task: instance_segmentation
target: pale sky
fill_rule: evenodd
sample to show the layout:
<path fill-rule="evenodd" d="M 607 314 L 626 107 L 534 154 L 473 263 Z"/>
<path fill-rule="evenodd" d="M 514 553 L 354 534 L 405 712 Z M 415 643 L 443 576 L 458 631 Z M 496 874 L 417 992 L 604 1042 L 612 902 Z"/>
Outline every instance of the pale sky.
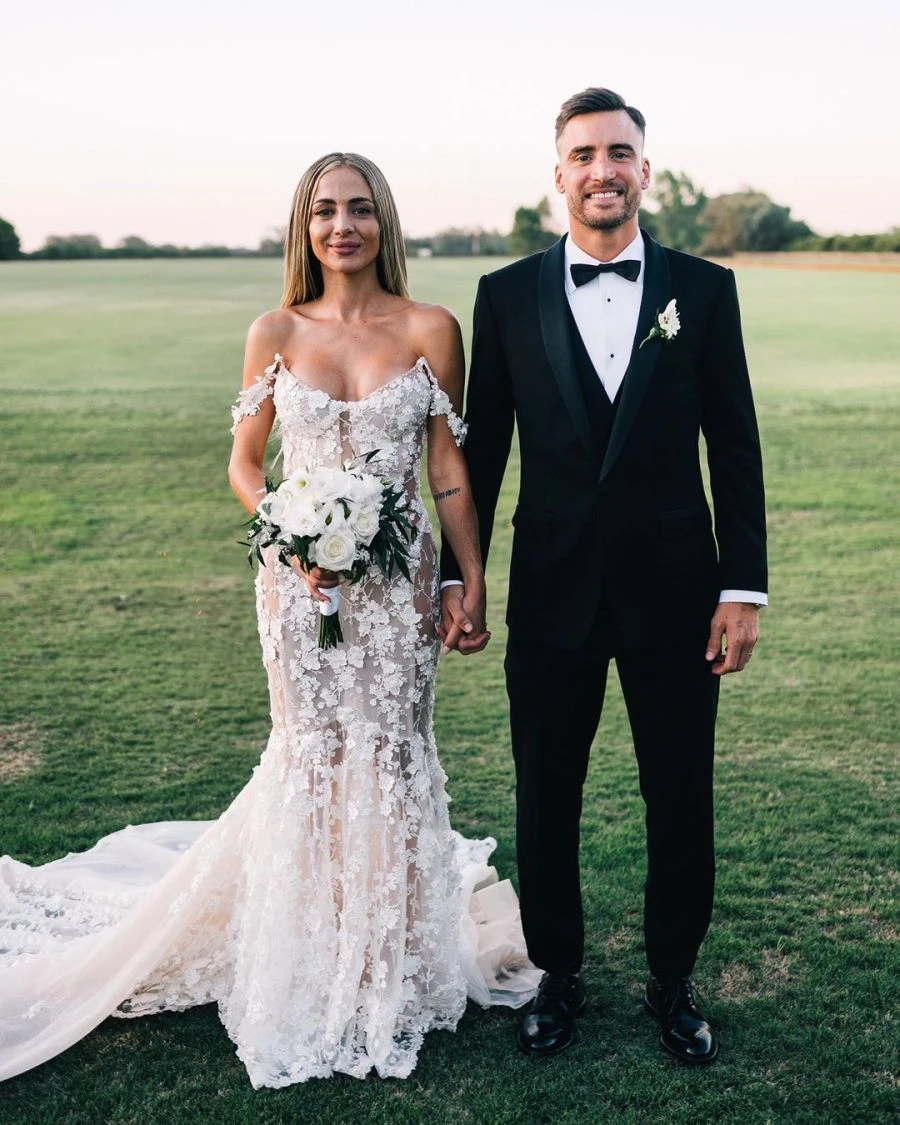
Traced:
<path fill-rule="evenodd" d="M 293 189 L 304 167 L 325 151 L 360 151 L 381 166 L 394 190 L 405 231 L 420 236 L 450 225 L 510 229 L 514 208 L 553 193 L 553 122 L 562 100 L 589 85 L 609 86 L 643 111 L 648 121 L 646 154 L 656 169 L 683 170 L 711 195 L 752 185 L 823 233 L 879 231 L 900 223 L 900 121 L 896 59 L 900 38 L 900 4 L 893 0 L 774 0 L 602 3 L 598 0 L 418 0 L 218 0 L 12 0 L 4 6 L 0 68 L 0 216 L 14 224 L 27 251 L 38 248 L 49 234 L 97 233 L 108 246 L 132 233 L 157 243 L 255 245 L 274 227 L 285 224 Z"/>

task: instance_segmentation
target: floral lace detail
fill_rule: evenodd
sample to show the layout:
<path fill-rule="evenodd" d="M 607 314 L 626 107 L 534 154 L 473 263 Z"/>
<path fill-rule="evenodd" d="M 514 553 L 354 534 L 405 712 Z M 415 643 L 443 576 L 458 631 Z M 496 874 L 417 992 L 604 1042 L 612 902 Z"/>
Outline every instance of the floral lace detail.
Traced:
<path fill-rule="evenodd" d="M 337 1073 L 405 1077 L 413 1070 L 424 1035 L 433 1028 L 454 1028 L 470 994 L 482 1002 L 522 1003 L 537 980 L 523 976 L 518 999 L 497 999 L 526 957 L 515 900 L 484 864 L 493 841 L 463 841 L 450 827 L 447 797 L 432 730 L 439 605 L 436 548 L 418 484 L 428 418 L 442 414 L 458 438 L 463 427 L 424 359 L 362 400 L 341 403 L 298 379 L 277 355 L 263 377 L 243 392 L 235 409 L 235 425 L 272 394 L 280 426 L 285 473 L 310 462 L 338 466 L 346 459 L 378 449 L 377 471 L 402 481 L 417 531 L 406 577 L 372 571 L 364 581 L 342 590 L 343 644 L 329 651 L 318 648 L 318 607 L 295 572 L 271 557 L 255 578 L 258 625 L 270 696 L 272 734 L 250 781 L 216 822 L 137 826 L 106 838 L 91 852 L 36 869 L 0 859 L 0 1079 L 35 1065 L 85 1034 L 109 1014 L 126 1017 L 214 1002 L 254 1086 L 280 1086 Z M 492 952 L 479 949 L 479 936 L 491 933 Z"/>
<path fill-rule="evenodd" d="M 234 435 L 241 420 L 247 417 L 256 415 L 263 401 L 274 393 L 274 382 L 277 375 L 283 367 L 283 361 L 281 355 L 276 353 L 272 364 L 265 368 L 263 375 L 256 378 L 255 382 L 239 392 L 236 402 L 231 409 L 233 423 L 229 433 Z"/>
<path fill-rule="evenodd" d="M 446 415 L 448 426 L 458 446 L 463 446 L 468 431 L 468 427 L 454 410 L 450 399 L 446 392 L 439 386 L 435 377 L 428 370 L 432 381 L 432 400 L 429 412 L 431 416 Z"/>
<path fill-rule="evenodd" d="M 431 390 L 430 417 L 446 416 L 448 426 L 458 446 L 463 446 L 468 427 L 454 410 L 450 398 L 440 386 L 425 358 L 421 356 L 410 370 L 396 377 L 360 400 L 334 400 L 323 390 L 312 386 L 296 376 L 287 368 L 281 355 L 275 352 L 274 360 L 251 385 L 241 390 L 231 410 L 233 424 L 230 431 L 233 436 L 242 418 L 256 415 L 263 401 L 274 394 L 276 378 L 282 374 L 303 386 L 309 395 L 321 402 L 343 407 L 355 406 L 393 388 L 395 384 L 421 372 L 427 377 Z"/>

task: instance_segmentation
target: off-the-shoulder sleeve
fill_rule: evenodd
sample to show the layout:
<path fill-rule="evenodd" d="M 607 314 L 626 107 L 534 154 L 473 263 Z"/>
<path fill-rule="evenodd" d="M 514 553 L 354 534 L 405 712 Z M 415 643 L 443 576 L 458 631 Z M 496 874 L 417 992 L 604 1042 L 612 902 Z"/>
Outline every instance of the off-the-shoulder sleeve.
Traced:
<path fill-rule="evenodd" d="M 464 443 L 468 427 L 454 410 L 449 396 L 441 387 L 426 361 L 422 360 L 431 384 L 432 394 L 429 412 L 432 417 L 441 416 L 446 416 L 447 424 L 457 445 L 461 447 Z"/>
<path fill-rule="evenodd" d="M 275 378 L 284 366 L 283 360 L 280 354 L 275 353 L 273 363 L 266 367 L 263 374 L 257 378 L 255 382 L 241 390 L 231 410 L 233 424 L 230 431 L 232 435 L 236 432 L 237 427 L 243 418 L 256 415 L 263 401 L 274 393 Z"/>

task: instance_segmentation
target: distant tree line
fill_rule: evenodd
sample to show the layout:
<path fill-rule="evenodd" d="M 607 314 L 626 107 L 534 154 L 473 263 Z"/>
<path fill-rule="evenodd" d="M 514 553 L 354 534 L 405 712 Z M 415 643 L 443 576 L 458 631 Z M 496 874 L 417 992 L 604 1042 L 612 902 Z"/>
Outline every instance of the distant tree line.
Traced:
<path fill-rule="evenodd" d="M 900 252 L 900 226 L 883 233 L 822 236 L 791 215 L 791 209 L 773 202 L 765 193 L 751 189 L 709 197 L 685 173 L 663 170 L 655 176 L 654 186 L 641 213 L 641 226 L 661 242 L 676 249 L 707 256 L 720 257 L 742 252 L 805 251 Z M 122 239 L 113 247 L 105 247 L 95 234 L 50 235 L 39 250 L 23 255 L 15 228 L 0 218 L 0 260 L 23 258 L 54 260 L 96 258 L 279 257 L 284 253 L 285 229 L 276 228 L 254 248 L 235 248 L 218 245 L 188 247 L 169 244 L 155 245 L 134 234 Z M 533 207 L 521 206 L 515 211 L 512 228 L 507 234 L 478 227 L 451 227 L 424 238 L 405 238 L 409 256 L 520 256 L 545 249 L 559 237 L 552 225 L 550 202 L 545 196 Z"/>
<path fill-rule="evenodd" d="M 900 252 L 900 226 L 880 234 L 818 236 L 804 221 L 793 218 L 790 208 L 775 203 L 765 193 L 751 189 L 709 197 L 684 174 L 665 170 L 657 174 L 646 208 L 641 209 L 641 226 L 662 243 L 680 250 L 706 256 L 721 257 L 741 252 L 806 251 L 861 251 Z M 510 234 L 453 228 L 428 238 L 407 239 L 407 252 L 412 255 L 455 255 L 492 254 L 525 255 L 545 249 L 560 236 L 552 226 L 549 200 L 544 196 L 535 206 L 517 208 Z"/>
<path fill-rule="evenodd" d="M 507 236 L 495 230 L 485 230 L 479 227 L 450 227 L 431 236 L 420 238 L 405 237 L 406 252 L 410 256 L 503 256 L 509 254 Z"/>
<path fill-rule="evenodd" d="M 804 222 L 792 217 L 790 208 L 777 204 L 764 193 L 751 189 L 709 197 L 684 174 L 665 170 L 656 175 L 650 198 L 651 208 L 641 210 L 641 225 L 654 237 L 670 247 L 705 256 L 728 256 L 738 252 L 809 251 L 865 251 L 900 252 L 900 226 L 885 233 L 824 236 L 817 234 Z"/>
<path fill-rule="evenodd" d="M 866 252 L 895 253 L 900 252 L 900 227 L 895 226 L 889 231 L 878 234 L 863 234 L 822 236 L 814 234 L 799 239 L 789 248 L 794 251 L 845 252 Z"/>
<path fill-rule="evenodd" d="M 205 244 L 197 247 L 181 246 L 169 243 L 153 244 L 139 236 L 133 235 L 123 238 L 114 247 L 105 247 L 98 236 L 91 234 L 50 235 L 40 249 L 30 253 L 21 252 L 19 239 L 12 224 L 0 218 L 0 260 L 25 259 L 42 260 L 185 258 L 264 257 L 281 257 L 284 249 L 284 232 L 276 229 L 271 237 L 264 238 L 256 248 L 244 248 L 213 244 Z"/>
<path fill-rule="evenodd" d="M 469 228 L 451 227 L 429 237 L 404 239 L 408 256 L 497 256 L 524 255 L 547 247 L 558 239 L 558 233 L 547 225 L 551 214 L 549 200 L 545 197 L 534 207 L 521 207 L 516 210 L 512 229 L 507 235 L 495 230 L 487 231 L 482 228 Z"/>

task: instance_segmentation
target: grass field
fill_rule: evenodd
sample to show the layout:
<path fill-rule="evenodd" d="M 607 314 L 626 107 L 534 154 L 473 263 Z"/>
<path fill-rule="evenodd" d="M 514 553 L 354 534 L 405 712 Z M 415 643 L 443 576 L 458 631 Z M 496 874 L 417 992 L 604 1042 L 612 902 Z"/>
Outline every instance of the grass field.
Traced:
<path fill-rule="evenodd" d="M 900 276 L 754 269 L 738 276 L 767 466 L 773 597 L 753 665 L 723 685 L 717 770 L 719 879 L 716 914 L 696 974 L 724 1044 L 720 1063 L 699 1073 L 664 1058 L 639 1001 L 644 968 L 640 939 L 643 827 L 624 707 L 612 689 L 588 777 L 583 834 L 590 1007 L 566 1055 L 538 1064 L 514 1052 L 514 1014 L 470 1008 L 456 1034 L 432 1034 L 410 1081 L 339 1079 L 253 1093 L 213 1010 L 107 1023 L 64 1055 L 0 1088 L 0 1118 L 6 1125 L 236 1123 L 515 1125 L 639 1122 L 887 1122 L 896 1108 L 897 982 L 896 834 L 900 632 L 898 523 Z M 243 334 L 253 316 L 279 299 L 279 266 L 272 261 L 172 261 L 0 264 L 1 473 L 0 850 L 35 864 L 83 847 L 127 822 L 216 816 L 242 787 L 266 740 L 269 706 L 257 647 L 250 571 L 236 542 L 243 516 L 225 481 L 230 403 L 239 382 Z M 458 829 L 497 836 L 500 874 L 513 874 L 513 791 L 502 677 L 502 610 L 513 498 L 511 479 L 504 494 L 489 575 L 495 637 L 484 657 L 442 663 L 436 723 Z M 411 263 L 415 295 L 448 304 L 467 324 L 479 263 L 434 259 Z"/>

